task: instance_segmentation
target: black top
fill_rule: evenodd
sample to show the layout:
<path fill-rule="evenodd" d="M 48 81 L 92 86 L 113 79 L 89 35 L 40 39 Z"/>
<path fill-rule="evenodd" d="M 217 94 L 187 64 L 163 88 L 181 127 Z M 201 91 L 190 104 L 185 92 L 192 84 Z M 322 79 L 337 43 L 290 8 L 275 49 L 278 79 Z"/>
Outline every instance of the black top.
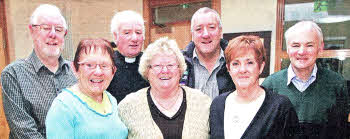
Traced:
<path fill-rule="evenodd" d="M 176 114 L 172 117 L 169 117 L 163 114 L 157 107 L 154 103 L 150 95 L 150 91 L 151 87 L 147 90 L 147 97 L 148 103 L 151 113 L 153 119 L 161 131 L 164 139 L 181 139 L 182 137 L 183 124 L 184 124 L 186 108 L 186 93 L 184 89 L 182 87 L 183 93 L 183 100 L 181 105 L 179 109 Z"/>
<path fill-rule="evenodd" d="M 252 121 L 243 134 L 241 138 L 244 139 L 270 138 L 286 138 L 297 137 L 300 129 L 299 127 L 298 120 L 295 110 L 291 102 L 286 96 L 280 95 L 264 88 L 266 95 L 264 100 L 261 106 Z M 225 104 L 227 96 L 232 92 L 227 92 L 215 98 L 212 103 L 210 109 L 210 124 L 211 138 L 218 139 L 224 139 L 224 120 Z"/>
<path fill-rule="evenodd" d="M 141 76 L 138 71 L 140 58 L 142 54 L 142 53 L 136 57 L 136 61 L 133 63 L 126 63 L 125 61 L 125 57 L 122 55 L 117 51 L 115 51 L 114 54 L 114 61 L 116 65 L 117 69 L 117 70 L 108 88 L 107 89 L 110 93 L 112 95 L 116 98 L 118 103 L 123 99 L 125 98 L 125 96 L 133 92 L 135 92 L 145 87 L 149 86 L 149 83 L 145 80 Z"/>

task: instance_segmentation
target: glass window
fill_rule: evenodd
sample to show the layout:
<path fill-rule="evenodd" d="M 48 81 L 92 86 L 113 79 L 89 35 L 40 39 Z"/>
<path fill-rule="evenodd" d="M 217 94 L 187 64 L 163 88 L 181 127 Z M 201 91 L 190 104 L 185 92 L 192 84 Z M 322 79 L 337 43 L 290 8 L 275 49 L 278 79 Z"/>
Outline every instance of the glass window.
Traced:
<path fill-rule="evenodd" d="M 162 24 L 179 22 L 184 21 L 190 21 L 195 11 L 202 7 L 211 7 L 211 1 L 209 0 L 210 1 L 199 2 L 189 3 L 173 5 L 168 6 L 164 6 L 153 8 L 152 9 L 153 20 L 153 24 L 162 26 Z"/>
<path fill-rule="evenodd" d="M 284 28 L 284 32 L 286 30 L 297 22 L 301 20 L 312 20 L 316 22 L 321 28 L 323 32 L 325 46 L 324 49 L 329 50 L 350 49 L 349 39 L 350 41 L 350 0 L 286 0 L 285 5 Z M 286 51 L 286 45 L 283 37 L 283 45 L 282 49 Z"/>

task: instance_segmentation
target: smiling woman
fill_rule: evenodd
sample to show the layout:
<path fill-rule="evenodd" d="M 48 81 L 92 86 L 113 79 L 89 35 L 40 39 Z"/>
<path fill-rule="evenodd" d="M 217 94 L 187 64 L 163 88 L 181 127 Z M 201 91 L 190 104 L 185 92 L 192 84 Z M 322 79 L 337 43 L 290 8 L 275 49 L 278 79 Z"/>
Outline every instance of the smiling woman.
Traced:
<path fill-rule="evenodd" d="M 214 99 L 210 109 L 210 120 L 211 138 L 282 138 L 296 136 L 299 129 L 298 120 L 296 113 L 291 103 L 287 97 L 283 96 L 259 86 L 259 76 L 262 72 L 266 61 L 266 56 L 264 47 L 259 37 L 253 36 L 240 36 L 230 41 L 225 51 L 226 66 L 237 89 L 236 91 L 224 93 Z"/>
<path fill-rule="evenodd" d="M 70 87 L 63 90 L 56 98 L 53 102 L 46 119 L 46 126 L 47 138 L 122 138 L 126 138 L 128 132 L 125 126 L 119 118 L 117 108 L 117 100 L 107 92 L 106 89 L 111 81 L 116 70 L 113 60 L 113 51 L 109 42 L 103 39 L 84 39 L 79 43 L 73 63 L 73 68 L 78 79 L 78 83 Z"/>
<path fill-rule="evenodd" d="M 211 101 L 209 97 L 198 90 L 193 89 L 184 86 L 180 86 L 179 82 L 181 77 L 186 69 L 186 64 L 183 56 L 175 41 L 167 38 L 161 38 L 148 46 L 141 58 L 139 69 L 140 74 L 147 80 L 149 81 L 151 87 L 144 88 L 134 93 L 129 94 L 120 102 L 119 107 L 121 119 L 125 123 L 129 130 L 128 139 L 138 138 L 163 138 L 167 139 L 172 138 L 209 138 L 209 129 L 208 125 L 209 115 L 209 108 Z"/>

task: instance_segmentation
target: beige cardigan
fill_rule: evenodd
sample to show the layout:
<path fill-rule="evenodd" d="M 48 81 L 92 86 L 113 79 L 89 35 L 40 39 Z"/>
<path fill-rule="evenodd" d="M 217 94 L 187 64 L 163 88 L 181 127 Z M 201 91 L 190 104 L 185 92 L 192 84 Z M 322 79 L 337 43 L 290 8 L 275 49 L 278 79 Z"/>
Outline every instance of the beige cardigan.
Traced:
<path fill-rule="evenodd" d="M 148 104 L 147 99 L 147 87 L 140 90 L 134 93 L 128 95 L 118 104 L 119 112 L 121 119 L 125 124 L 128 128 L 129 133 L 128 134 L 128 139 L 162 139 L 163 136 L 159 128 L 152 118 Z M 209 112 L 211 101 L 210 97 L 201 92 L 201 91 L 184 86 L 182 86 L 186 92 L 186 100 L 187 106 L 183 128 L 182 135 L 182 139 L 205 139 L 209 138 Z"/>

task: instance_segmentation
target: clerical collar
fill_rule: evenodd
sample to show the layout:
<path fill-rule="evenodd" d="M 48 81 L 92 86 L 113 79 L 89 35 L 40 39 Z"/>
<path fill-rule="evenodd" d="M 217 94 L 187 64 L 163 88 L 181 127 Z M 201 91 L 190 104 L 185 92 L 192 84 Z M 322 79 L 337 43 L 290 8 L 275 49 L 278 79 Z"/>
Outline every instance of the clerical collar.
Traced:
<path fill-rule="evenodd" d="M 128 63 L 134 63 L 136 61 L 136 57 L 132 58 L 128 57 L 125 57 L 125 62 Z"/>

